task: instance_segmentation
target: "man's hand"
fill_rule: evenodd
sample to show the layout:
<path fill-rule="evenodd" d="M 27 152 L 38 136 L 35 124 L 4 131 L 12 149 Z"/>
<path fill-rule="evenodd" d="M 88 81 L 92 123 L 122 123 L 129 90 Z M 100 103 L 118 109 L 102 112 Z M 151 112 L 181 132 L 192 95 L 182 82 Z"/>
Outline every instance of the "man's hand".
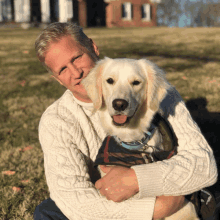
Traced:
<path fill-rule="evenodd" d="M 107 173 L 104 177 L 100 179 L 95 183 L 95 188 L 99 189 L 100 193 L 104 196 L 109 200 L 111 200 L 115 202 L 121 202 L 131 197 L 136 194 L 139 190 L 137 179 L 136 175 L 133 169 L 120 166 L 106 166 L 102 165 L 101 167 L 100 165 L 101 170 L 105 173 Z"/>
<path fill-rule="evenodd" d="M 100 193 L 108 199 L 117 202 L 121 202 L 131 197 L 136 194 L 139 190 L 137 179 L 136 175 L 133 169 L 120 166 L 106 166 L 102 165 L 104 166 L 99 166 L 104 173 L 108 173 L 104 177 L 100 179 L 95 183 L 95 187 L 100 190 Z M 182 208 L 184 204 L 185 198 L 184 196 L 157 196 L 154 209 L 153 219 L 159 219 L 170 216 Z"/>
<path fill-rule="evenodd" d="M 156 198 L 155 207 L 154 209 L 153 220 L 160 219 L 167 217 L 175 213 L 182 208 L 184 204 L 185 198 L 184 196 L 160 196 Z"/>

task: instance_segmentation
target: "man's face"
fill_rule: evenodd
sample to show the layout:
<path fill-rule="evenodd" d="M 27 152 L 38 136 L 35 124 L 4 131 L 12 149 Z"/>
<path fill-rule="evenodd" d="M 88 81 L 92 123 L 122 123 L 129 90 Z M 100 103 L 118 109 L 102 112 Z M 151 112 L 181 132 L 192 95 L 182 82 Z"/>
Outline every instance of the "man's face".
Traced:
<path fill-rule="evenodd" d="M 90 70 L 94 67 L 95 63 L 90 54 L 89 51 L 82 46 L 78 43 L 69 35 L 69 36 L 62 37 L 60 41 L 51 43 L 47 52 L 45 56 L 45 64 L 52 70 L 54 78 L 73 93 L 74 96 L 81 101 L 86 102 L 91 102 L 90 98 L 88 97 L 87 93 L 81 83 L 82 79 L 83 79 L 89 74 Z M 97 56 L 99 55 L 98 47 L 93 43 L 94 50 Z"/>

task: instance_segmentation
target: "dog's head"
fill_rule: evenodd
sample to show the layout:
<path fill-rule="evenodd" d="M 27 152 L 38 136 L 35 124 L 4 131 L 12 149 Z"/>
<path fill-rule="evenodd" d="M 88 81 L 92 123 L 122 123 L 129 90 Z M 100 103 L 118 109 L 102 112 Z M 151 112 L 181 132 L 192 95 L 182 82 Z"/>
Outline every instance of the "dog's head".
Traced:
<path fill-rule="evenodd" d="M 105 120 L 110 120 L 114 126 L 126 127 L 130 126 L 134 127 L 140 119 L 146 116 L 147 112 L 151 118 L 158 110 L 161 102 L 164 98 L 169 88 L 171 87 L 165 78 L 164 72 L 151 62 L 145 59 L 138 60 L 130 59 L 114 59 L 106 58 L 97 62 L 97 65 L 93 68 L 89 74 L 82 82 L 89 96 L 93 102 L 96 110 L 100 110 L 100 112 L 108 112 L 109 116 L 105 115 Z"/>

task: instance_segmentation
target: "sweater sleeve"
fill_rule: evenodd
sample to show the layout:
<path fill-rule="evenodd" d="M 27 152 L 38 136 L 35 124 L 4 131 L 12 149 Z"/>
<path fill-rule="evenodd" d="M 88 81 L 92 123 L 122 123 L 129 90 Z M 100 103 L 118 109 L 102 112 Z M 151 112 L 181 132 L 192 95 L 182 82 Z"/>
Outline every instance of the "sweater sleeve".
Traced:
<path fill-rule="evenodd" d="M 166 107 L 168 120 L 172 127 L 178 139 L 178 145 L 177 154 L 170 159 L 154 163 L 136 166 L 132 167 L 136 173 L 139 185 L 139 198 L 143 198 L 147 196 L 174 195 L 172 196 L 186 195 L 212 185 L 217 181 L 217 169 L 215 159 L 212 150 L 203 136 L 198 126 L 193 120 L 182 99 L 178 93 L 175 91 L 163 102 Z"/>
<path fill-rule="evenodd" d="M 45 114 L 41 119 L 39 127 L 39 138 L 44 154 L 44 165 L 47 184 L 50 192 L 50 196 L 68 219 L 73 220 L 91 220 L 98 219 L 102 220 L 109 219 L 124 219 L 128 220 L 141 219 L 152 220 L 155 201 L 155 197 L 151 197 L 139 199 L 132 198 L 121 203 L 117 203 L 108 200 L 104 197 L 100 195 L 90 180 L 87 163 L 85 156 L 74 142 L 72 135 L 72 128 L 77 133 L 77 126 L 73 124 L 68 124 L 63 120 L 55 116 Z"/>

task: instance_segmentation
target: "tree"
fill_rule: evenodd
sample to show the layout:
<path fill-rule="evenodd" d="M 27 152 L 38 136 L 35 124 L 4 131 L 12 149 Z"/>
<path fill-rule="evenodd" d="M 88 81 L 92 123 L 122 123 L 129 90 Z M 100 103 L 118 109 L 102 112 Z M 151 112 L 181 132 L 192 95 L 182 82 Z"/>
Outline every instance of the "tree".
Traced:
<path fill-rule="evenodd" d="M 220 26 L 220 0 L 162 0 L 162 1 L 158 6 L 157 12 L 158 22 L 158 26 L 178 26 L 180 18 L 183 19 L 183 14 L 185 18 L 184 20 L 186 26 L 196 27 L 197 26 Z"/>
<path fill-rule="evenodd" d="M 186 0 L 184 3 L 184 13 L 186 17 L 185 21 L 185 25 L 188 26 L 193 27 L 197 26 L 196 18 L 203 3 L 202 2 L 202 1 L 193 2 L 190 0 Z"/>
<path fill-rule="evenodd" d="M 220 3 L 208 3 L 208 4 L 201 6 L 198 12 L 197 16 L 195 20 L 197 24 L 197 26 L 205 26 L 209 27 L 214 26 L 220 26 Z"/>
<path fill-rule="evenodd" d="M 186 25 L 189 26 L 193 27 L 198 26 L 216 26 L 220 21 L 219 22 L 220 4 L 220 0 L 199 0 L 195 1 L 189 0 L 185 0 L 184 3 L 184 13 L 186 17 Z"/>
<path fill-rule="evenodd" d="M 178 26 L 179 19 L 181 14 L 183 13 L 181 5 L 182 0 L 163 0 L 162 3 L 158 4 L 157 13 L 158 21 L 158 25 L 161 26 L 169 26 L 171 25 Z"/>

